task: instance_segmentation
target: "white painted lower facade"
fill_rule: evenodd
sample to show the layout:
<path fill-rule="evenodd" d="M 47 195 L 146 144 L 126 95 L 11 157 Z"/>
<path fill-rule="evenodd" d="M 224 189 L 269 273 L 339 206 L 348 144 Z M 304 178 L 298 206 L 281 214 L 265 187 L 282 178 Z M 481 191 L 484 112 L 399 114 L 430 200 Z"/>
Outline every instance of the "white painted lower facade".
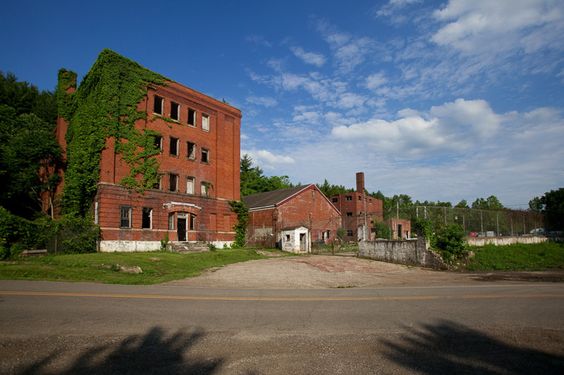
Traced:
<path fill-rule="evenodd" d="M 140 241 L 118 240 L 102 240 L 99 244 L 99 252 L 142 252 L 161 251 L 161 241 Z M 214 246 L 218 249 L 229 248 L 233 245 L 233 241 L 213 241 L 208 243 Z"/>

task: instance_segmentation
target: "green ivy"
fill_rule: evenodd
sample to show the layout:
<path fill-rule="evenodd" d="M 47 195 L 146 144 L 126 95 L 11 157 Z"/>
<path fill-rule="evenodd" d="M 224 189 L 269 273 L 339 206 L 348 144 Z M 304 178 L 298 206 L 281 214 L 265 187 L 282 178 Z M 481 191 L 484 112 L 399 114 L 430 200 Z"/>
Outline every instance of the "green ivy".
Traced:
<path fill-rule="evenodd" d="M 233 212 L 237 214 L 238 221 L 234 228 L 236 233 L 235 238 L 234 248 L 244 247 L 246 243 L 246 231 L 248 223 L 248 209 L 245 204 L 241 201 L 230 201 L 229 204 Z"/>
<path fill-rule="evenodd" d="M 58 115 L 63 118 L 67 120 L 71 119 L 73 113 L 75 109 L 75 97 L 74 92 L 70 93 L 67 91 L 70 89 L 76 89 L 76 83 L 77 77 L 76 73 L 64 69 L 60 69 L 58 75 L 58 83 L 55 95 L 56 95 L 57 107 Z"/>
<path fill-rule="evenodd" d="M 66 94 L 66 90 L 76 84 L 76 75 L 63 69 L 59 73 L 58 97 L 61 101 L 58 114 L 70 122 L 66 136 L 67 144 L 67 169 L 65 175 L 65 187 L 63 199 L 64 208 L 66 213 L 84 216 L 90 208 L 92 200 L 96 193 L 100 175 L 100 162 L 101 152 L 105 147 L 107 138 L 114 138 L 116 151 L 130 167 L 130 174 L 120 182 L 124 186 L 141 191 L 152 187 L 158 180 L 158 171 L 159 165 L 155 157 L 160 151 L 154 146 L 154 138 L 158 133 L 148 130 L 141 131 L 135 128 L 135 121 L 146 118 L 146 112 L 137 110 L 137 104 L 147 96 L 147 86 L 153 84 L 165 86 L 167 79 L 106 48 L 100 55 L 74 94 L 70 95 Z"/>

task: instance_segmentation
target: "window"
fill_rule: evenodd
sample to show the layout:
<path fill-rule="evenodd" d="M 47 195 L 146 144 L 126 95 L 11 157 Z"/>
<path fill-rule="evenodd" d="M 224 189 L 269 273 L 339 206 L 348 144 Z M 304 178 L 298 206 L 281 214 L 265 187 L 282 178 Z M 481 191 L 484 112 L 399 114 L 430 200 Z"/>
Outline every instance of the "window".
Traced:
<path fill-rule="evenodd" d="M 290 240 L 290 235 L 288 234 L 285 235 L 286 242 L 289 242 Z"/>
<path fill-rule="evenodd" d="M 159 150 L 162 150 L 163 144 L 162 146 L 163 140 L 164 139 L 160 136 L 154 136 L 154 147 Z"/>
<path fill-rule="evenodd" d="M 179 118 L 180 110 L 180 106 L 179 104 L 175 102 L 171 102 L 171 107 L 170 118 L 174 120 L 179 121 L 180 117 Z"/>
<path fill-rule="evenodd" d="M 201 153 L 201 161 L 204 163 L 209 163 L 209 150 L 202 148 Z"/>
<path fill-rule="evenodd" d="M 347 230 L 347 236 L 352 237 L 353 235 L 353 230 Z"/>
<path fill-rule="evenodd" d="M 209 197 L 210 184 L 207 182 L 202 182 L 201 185 L 201 195 L 205 197 Z"/>
<path fill-rule="evenodd" d="M 339 202 L 338 201 L 338 197 L 334 197 L 333 199 L 332 197 L 332 202 L 335 203 Z"/>
<path fill-rule="evenodd" d="M 179 141 L 178 138 L 170 137 L 170 155 L 173 156 L 178 156 Z"/>
<path fill-rule="evenodd" d="M 346 196 L 346 200 L 348 201 L 352 201 L 352 196 Z"/>
<path fill-rule="evenodd" d="M 157 175 L 157 180 L 153 185 L 153 189 L 161 190 L 162 189 L 161 182 L 161 177 L 163 177 L 159 175 L 158 177 Z"/>
<path fill-rule="evenodd" d="M 189 219 L 189 225 L 188 230 L 195 230 L 196 224 L 196 215 L 192 214 L 190 214 Z"/>
<path fill-rule="evenodd" d="M 186 192 L 188 194 L 195 194 L 195 178 L 193 177 L 187 177 Z"/>
<path fill-rule="evenodd" d="M 164 100 L 162 97 L 155 95 L 154 97 L 154 101 L 153 112 L 157 114 L 162 115 L 163 113 L 163 108 Z"/>
<path fill-rule="evenodd" d="M 152 227 L 152 208 L 143 207 L 142 212 L 142 228 L 145 229 L 151 229 Z"/>
<path fill-rule="evenodd" d="M 196 126 L 196 111 L 192 109 L 188 109 L 188 117 L 187 121 L 188 125 L 192 126 Z"/>
<path fill-rule="evenodd" d="M 169 190 L 173 192 L 176 192 L 178 187 L 178 175 L 176 174 L 170 174 L 169 177 Z"/>
<path fill-rule="evenodd" d="M 120 227 L 123 228 L 131 228 L 132 223 L 131 218 L 132 220 L 132 208 L 129 206 L 121 206 L 120 209 Z"/>
<path fill-rule="evenodd" d="M 175 228 L 175 215 L 174 213 L 170 213 L 168 217 L 168 229 L 170 230 L 174 230 Z"/>
<path fill-rule="evenodd" d="M 187 156 L 189 160 L 195 160 L 196 158 L 196 144 L 191 142 L 187 142 Z"/>
<path fill-rule="evenodd" d="M 347 212 L 346 215 L 348 217 L 352 217 L 353 215 L 353 213 L 351 212 Z"/>
<path fill-rule="evenodd" d="M 202 114 L 202 130 L 207 131 L 209 131 L 210 128 L 208 127 L 210 126 L 209 121 L 209 115 Z"/>
<path fill-rule="evenodd" d="M 362 200 L 362 196 L 360 194 L 358 197 L 359 202 L 360 201 Z"/>

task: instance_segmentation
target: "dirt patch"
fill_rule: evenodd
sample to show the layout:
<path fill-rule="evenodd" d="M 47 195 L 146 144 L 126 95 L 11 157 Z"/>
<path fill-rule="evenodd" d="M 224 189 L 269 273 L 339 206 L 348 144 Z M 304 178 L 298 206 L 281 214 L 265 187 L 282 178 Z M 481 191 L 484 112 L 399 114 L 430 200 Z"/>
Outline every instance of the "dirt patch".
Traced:
<path fill-rule="evenodd" d="M 198 277 L 175 281 L 167 284 L 172 285 L 184 285 L 193 287 L 236 288 L 298 289 L 315 288 L 350 288 L 384 286 L 423 285 L 440 285 L 464 282 L 473 282 L 470 274 L 444 272 L 353 257 L 315 255 L 313 256 L 283 257 L 259 260 L 229 265 L 213 272 L 209 271 Z"/>
<path fill-rule="evenodd" d="M 501 272 L 478 274 L 474 274 L 472 278 L 478 281 L 505 281 L 550 282 L 564 282 L 564 271 L 547 271 L 543 272 Z"/>

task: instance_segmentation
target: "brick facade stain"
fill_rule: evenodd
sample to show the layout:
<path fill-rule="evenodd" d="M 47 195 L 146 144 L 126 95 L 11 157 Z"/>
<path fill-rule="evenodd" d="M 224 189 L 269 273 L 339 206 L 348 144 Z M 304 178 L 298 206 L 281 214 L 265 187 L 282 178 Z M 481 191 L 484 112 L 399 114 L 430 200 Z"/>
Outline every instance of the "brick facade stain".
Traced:
<path fill-rule="evenodd" d="M 233 241 L 236 216 L 230 209 L 228 201 L 240 199 L 240 139 L 241 113 L 238 109 L 175 82 L 168 81 L 165 86 L 149 85 L 146 97 L 138 103 L 138 109 L 147 113 L 146 119 L 139 120 L 134 124 L 138 130 L 152 129 L 162 136 L 162 152 L 156 156 L 159 163 L 160 185 L 140 193 L 125 188 L 118 183 L 129 174 L 129 168 L 120 155 L 114 151 L 114 138 L 108 138 L 101 156 L 98 190 L 93 204 L 95 215 L 102 230 L 102 241 L 160 241 L 167 235 L 171 241 Z M 63 149 L 66 150 L 65 135 L 68 124 L 60 117 L 57 122 L 57 138 Z M 178 120 L 172 119 L 172 103 L 178 104 Z M 155 109 L 155 96 L 162 99 L 162 111 Z M 176 156 L 171 154 L 171 141 L 178 140 Z M 195 154 L 188 156 L 188 141 L 196 147 Z M 192 192 L 187 192 L 187 183 L 189 178 L 194 182 Z M 176 176 L 176 188 L 171 190 L 171 175 Z M 189 114 L 195 113 L 194 125 L 189 124 Z M 209 125 L 209 130 L 202 128 L 205 116 Z M 202 183 L 207 186 L 208 194 L 204 194 Z M 207 161 L 203 160 L 203 149 L 207 152 Z M 124 211 L 131 215 L 129 219 L 123 217 Z M 143 224 L 143 211 L 145 207 L 146 219 Z"/>

